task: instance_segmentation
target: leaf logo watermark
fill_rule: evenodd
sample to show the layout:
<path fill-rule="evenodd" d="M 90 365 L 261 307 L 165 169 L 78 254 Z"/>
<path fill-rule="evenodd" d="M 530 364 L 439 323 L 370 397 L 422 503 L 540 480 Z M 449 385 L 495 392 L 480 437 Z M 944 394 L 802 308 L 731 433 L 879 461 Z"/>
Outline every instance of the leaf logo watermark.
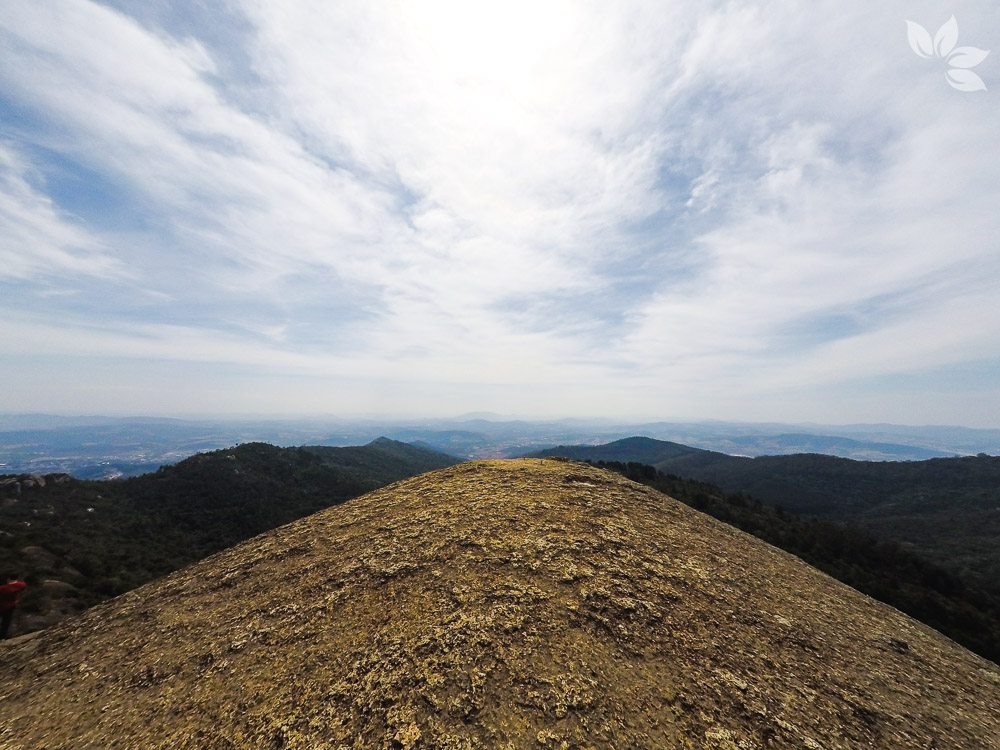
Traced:
<path fill-rule="evenodd" d="M 987 90 L 986 85 L 980 77 L 970 69 L 980 64 L 989 55 L 989 50 L 983 50 L 973 47 L 956 47 L 958 39 L 958 27 L 956 19 L 953 15 L 948 21 L 939 28 L 933 39 L 924 27 L 914 22 L 907 20 L 908 41 L 914 52 L 922 58 L 938 58 L 946 61 L 949 67 L 945 74 L 946 80 L 954 89 L 965 92 Z"/>

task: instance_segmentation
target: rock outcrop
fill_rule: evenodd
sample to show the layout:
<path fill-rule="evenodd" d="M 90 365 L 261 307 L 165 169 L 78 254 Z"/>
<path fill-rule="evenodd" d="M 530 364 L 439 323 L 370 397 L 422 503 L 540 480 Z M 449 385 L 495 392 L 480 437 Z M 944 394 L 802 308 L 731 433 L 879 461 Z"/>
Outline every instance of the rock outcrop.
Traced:
<path fill-rule="evenodd" d="M 48 482 L 59 484 L 67 482 L 73 479 L 67 474 L 60 473 L 47 475 L 35 474 L 5 475 L 0 475 L 0 496 L 18 495 L 24 490 L 39 487 L 45 487 Z"/>
<path fill-rule="evenodd" d="M 784 553 L 620 476 L 576 464 L 545 459 L 469 463 L 417 477 L 274 530 L 68 620 L 32 638 L 0 646 L 0 744 L 1 748 L 712 748 L 728 750 L 759 748 L 929 748 L 963 750 L 995 748 L 1000 732 L 1000 669 L 894 610 L 858 594 Z"/>

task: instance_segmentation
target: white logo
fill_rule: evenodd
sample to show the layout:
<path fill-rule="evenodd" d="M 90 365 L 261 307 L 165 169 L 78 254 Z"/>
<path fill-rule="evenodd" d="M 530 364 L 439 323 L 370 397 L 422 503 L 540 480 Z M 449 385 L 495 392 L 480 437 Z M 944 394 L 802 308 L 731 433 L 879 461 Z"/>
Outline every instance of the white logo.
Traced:
<path fill-rule="evenodd" d="M 989 52 L 973 47 L 956 47 L 958 36 L 958 26 L 954 15 L 937 31 L 933 39 L 925 28 L 913 21 L 906 21 L 910 46 L 917 55 L 923 58 L 938 58 L 946 61 L 949 68 L 944 76 L 951 86 L 959 91 L 968 92 L 986 90 L 986 85 L 980 77 L 969 69 L 975 67 L 985 59 Z"/>

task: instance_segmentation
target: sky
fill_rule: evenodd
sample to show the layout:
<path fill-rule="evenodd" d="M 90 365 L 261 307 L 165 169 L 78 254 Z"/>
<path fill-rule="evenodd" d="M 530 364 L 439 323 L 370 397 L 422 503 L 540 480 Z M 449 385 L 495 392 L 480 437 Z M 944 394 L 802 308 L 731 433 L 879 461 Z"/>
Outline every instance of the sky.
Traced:
<path fill-rule="evenodd" d="M 992 1 L 809 1 L 369 0 L 4 0 L 0 6 L 0 411 L 164 415 L 220 414 L 446 416 L 477 410 L 527 416 L 1000 426 L 1000 5 Z"/>

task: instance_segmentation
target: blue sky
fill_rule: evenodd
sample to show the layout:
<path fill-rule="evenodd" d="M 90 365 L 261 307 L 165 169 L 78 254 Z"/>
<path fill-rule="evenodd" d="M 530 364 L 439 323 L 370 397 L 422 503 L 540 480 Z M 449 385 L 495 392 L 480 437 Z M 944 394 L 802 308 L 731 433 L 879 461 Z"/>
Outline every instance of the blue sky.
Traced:
<path fill-rule="evenodd" d="M 368 2 L 4 0 L 0 22 L 0 411 L 159 414 L 363 414 L 444 416 L 483 410 L 528 416 L 588 416 L 1000 426 L 1000 6 L 992 2 L 614 2 Z M 967 92 L 949 86 L 945 59 L 920 57 L 909 47 L 906 20 L 935 31 L 955 15 L 959 45 L 996 51 L 974 68 L 990 90 Z"/>

